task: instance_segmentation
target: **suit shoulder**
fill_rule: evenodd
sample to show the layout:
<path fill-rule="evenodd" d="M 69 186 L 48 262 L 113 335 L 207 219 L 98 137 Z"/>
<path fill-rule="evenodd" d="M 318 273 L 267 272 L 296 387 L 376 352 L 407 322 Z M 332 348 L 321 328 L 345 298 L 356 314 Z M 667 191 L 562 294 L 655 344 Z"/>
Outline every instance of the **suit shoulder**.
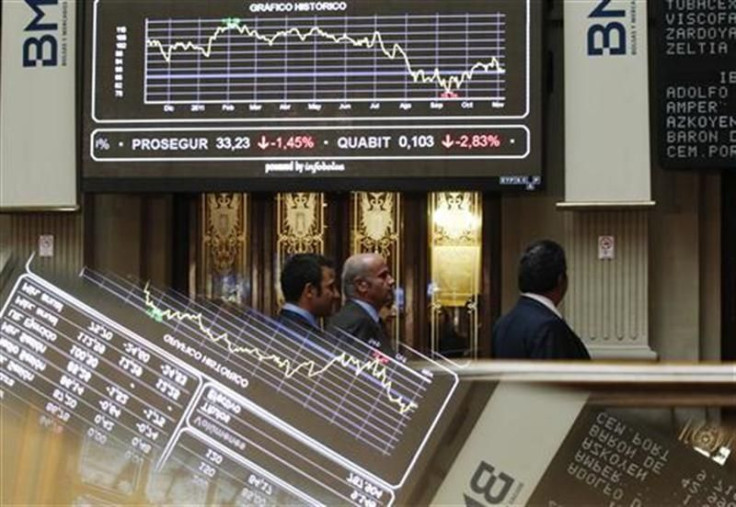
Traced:
<path fill-rule="evenodd" d="M 344 306 L 338 312 L 331 316 L 328 321 L 328 325 L 331 326 L 340 327 L 346 325 L 353 319 L 349 311 L 348 312 Z"/>
<path fill-rule="evenodd" d="M 529 324 L 542 325 L 549 322 L 561 321 L 562 320 L 551 311 L 535 301 L 525 298 L 520 298 L 516 305 L 506 314 L 499 319 L 498 323 L 500 324 L 517 320 L 521 320 Z"/>
<path fill-rule="evenodd" d="M 568 324 L 567 322 L 562 319 L 557 318 L 552 320 L 546 321 L 542 327 L 542 329 L 546 330 L 548 334 L 563 339 L 574 342 L 579 342 L 582 346 L 582 340 Z"/>

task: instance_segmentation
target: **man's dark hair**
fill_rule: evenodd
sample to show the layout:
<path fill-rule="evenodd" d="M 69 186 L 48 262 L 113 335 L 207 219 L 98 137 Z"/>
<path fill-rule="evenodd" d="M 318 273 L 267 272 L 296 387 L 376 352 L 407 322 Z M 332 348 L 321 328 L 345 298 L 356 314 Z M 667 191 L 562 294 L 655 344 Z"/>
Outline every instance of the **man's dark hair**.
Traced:
<path fill-rule="evenodd" d="M 566 275 L 567 268 L 564 250 L 558 243 L 550 240 L 541 240 L 533 243 L 527 247 L 520 260 L 518 279 L 519 290 L 523 293 L 545 294 L 556 287 L 562 275 Z"/>
<path fill-rule="evenodd" d="M 317 290 L 317 294 L 321 294 L 322 267 L 325 267 L 334 269 L 334 264 L 328 259 L 322 255 L 310 253 L 300 253 L 289 257 L 286 261 L 281 272 L 280 279 L 282 292 L 286 302 L 295 303 L 298 301 L 307 283 L 311 283 Z"/>

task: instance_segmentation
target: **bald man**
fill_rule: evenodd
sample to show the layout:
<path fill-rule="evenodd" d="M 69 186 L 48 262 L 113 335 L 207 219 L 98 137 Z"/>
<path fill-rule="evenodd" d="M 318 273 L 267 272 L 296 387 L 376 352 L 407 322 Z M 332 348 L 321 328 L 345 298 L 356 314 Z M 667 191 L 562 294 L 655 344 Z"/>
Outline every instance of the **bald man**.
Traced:
<path fill-rule="evenodd" d="M 381 255 L 370 253 L 354 255 L 348 258 L 343 266 L 342 277 L 343 290 L 347 300 L 341 310 L 330 319 L 328 329 L 333 333 L 339 336 L 335 329 L 341 330 L 365 342 L 370 342 L 385 354 L 393 355 L 394 351 L 389 337 L 379 316 L 379 311 L 393 301 L 394 280 L 390 273 L 385 260 Z"/>

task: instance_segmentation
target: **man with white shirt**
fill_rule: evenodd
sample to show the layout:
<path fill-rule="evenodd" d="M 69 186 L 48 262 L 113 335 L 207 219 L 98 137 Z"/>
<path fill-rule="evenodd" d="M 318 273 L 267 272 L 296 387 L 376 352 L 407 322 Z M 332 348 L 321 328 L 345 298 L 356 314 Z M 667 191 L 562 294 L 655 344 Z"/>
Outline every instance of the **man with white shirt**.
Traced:
<path fill-rule="evenodd" d="M 285 302 L 277 318 L 279 323 L 297 331 L 304 330 L 313 332 L 320 331 L 319 318 L 329 317 L 340 296 L 336 283 L 336 276 L 333 263 L 322 255 L 307 253 L 301 253 L 292 256 L 285 263 L 280 276 L 281 287 Z"/>
<path fill-rule="evenodd" d="M 518 282 L 521 295 L 515 307 L 494 325 L 492 341 L 492 357 L 498 359 L 590 359 L 589 353 L 580 339 L 566 323 L 557 308 L 564 297 L 568 287 L 567 270 L 564 249 L 552 240 L 540 240 L 528 246 L 521 258 L 519 267 Z"/>
<path fill-rule="evenodd" d="M 346 304 L 330 319 L 328 331 L 340 337 L 339 329 L 365 342 L 371 343 L 385 354 L 392 355 L 394 351 L 379 312 L 393 301 L 394 280 L 391 275 L 385 259 L 380 255 L 372 253 L 364 253 L 351 256 L 346 261 L 343 267 L 342 282 L 343 291 L 346 297 Z"/>

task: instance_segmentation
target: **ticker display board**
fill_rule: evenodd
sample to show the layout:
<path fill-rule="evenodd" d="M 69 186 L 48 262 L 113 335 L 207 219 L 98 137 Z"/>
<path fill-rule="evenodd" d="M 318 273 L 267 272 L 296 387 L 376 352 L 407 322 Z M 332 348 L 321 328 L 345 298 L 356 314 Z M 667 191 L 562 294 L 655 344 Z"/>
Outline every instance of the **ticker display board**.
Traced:
<path fill-rule="evenodd" d="M 96 0 L 86 6 L 84 102 L 83 183 L 86 189 L 117 188 L 123 182 L 171 190 L 171 179 L 177 180 L 176 188 L 198 190 L 218 188 L 281 189 L 287 184 L 303 188 L 351 189 L 406 186 L 414 188 L 454 184 L 471 177 L 483 186 L 536 187 L 541 181 L 541 0 L 382 1 L 354 0 L 328 1 L 138 1 Z"/>
<path fill-rule="evenodd" d="M 654 3 L 657 27 L 657 42 L 655 46 L 657 122 L 658 151 L 660 164 L 666 168 L 700 169 L 735 168 L 736 163 L 736 3 L 732 0 L 658 0 Z"/>

